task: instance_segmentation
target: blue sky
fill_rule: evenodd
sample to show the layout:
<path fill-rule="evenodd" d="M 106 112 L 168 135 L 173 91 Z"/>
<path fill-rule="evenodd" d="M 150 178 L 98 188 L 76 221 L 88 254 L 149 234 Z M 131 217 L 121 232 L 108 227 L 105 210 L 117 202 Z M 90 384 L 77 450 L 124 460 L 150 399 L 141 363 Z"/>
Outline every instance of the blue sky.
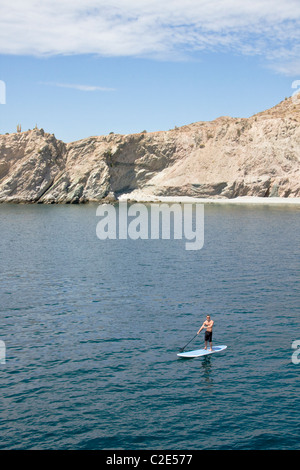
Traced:
<path fill-rule="evenodd" d="M 292 87 L 293 82 L 300 79 L 300 0 L 279 1 L 275 0 L 244 0 L 240 2 L 229 0 L 164 0 L 117 0 L 113 1 L 91 0 L 56 0 L 39 2 L 32 0 L 0 1 L 0 80 L 6 84 L 5 104 L 0 104 L 0 133 L 15 132 L 18 123 L 26 130 L 37 125 L 67 142 L 90 136 L 113 132 L 122 134 L 149 131 L 166 130 L 193 122 L 211 120 L 222 115 L 246 117 L 273 106 L 295 91 Z"/>

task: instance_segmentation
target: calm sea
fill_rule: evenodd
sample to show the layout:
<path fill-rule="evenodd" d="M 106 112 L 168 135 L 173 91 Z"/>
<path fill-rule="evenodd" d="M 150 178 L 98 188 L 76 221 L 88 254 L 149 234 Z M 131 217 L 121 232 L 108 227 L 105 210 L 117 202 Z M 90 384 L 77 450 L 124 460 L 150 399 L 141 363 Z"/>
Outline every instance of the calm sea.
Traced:
<path fill-rule="evenodd" d="M 300 365 L 292 361 L 292 342 L 300 339 L 299 306 L 300 229 L 299 207 L 205 205 L 205 238 L 203 250 L 187 251 L 183 240 L 99 240 L 96 235 L 96 205 L 0 205 L 0 326 L 0 339 L 6 346 L 6 361 L 0 365 L 1 389 L 0 430 L 0 449 L 298 449 L 300 440 Z M 176 354 L 196 333 L 208 313 L 215 322 L 213 344 L 227 344 L 227 351 L 203 358 L 182 361 Z M 203 347 L 203 337 L 201 332 L 188 348 Z"/>

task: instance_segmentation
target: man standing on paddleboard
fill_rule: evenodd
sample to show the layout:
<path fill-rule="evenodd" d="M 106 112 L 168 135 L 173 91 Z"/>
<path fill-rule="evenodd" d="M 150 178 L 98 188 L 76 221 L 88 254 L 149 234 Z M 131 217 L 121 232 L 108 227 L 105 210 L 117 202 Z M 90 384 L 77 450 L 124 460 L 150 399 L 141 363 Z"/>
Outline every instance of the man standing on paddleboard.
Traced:
<path fill-rule="evenodd" d="M 197 335 L 201 332 L 202 329 L 206 329 L 205 334 L 205 351 L 207 348 L 207 342 L 209 342 L 210 346 L 210 351 L 212 351 L 212 330 L 214 323 L 213 319 L 212 321 L 210 315 L 207 315 L 206 319 L 200 329 L 198 330 Z"/>

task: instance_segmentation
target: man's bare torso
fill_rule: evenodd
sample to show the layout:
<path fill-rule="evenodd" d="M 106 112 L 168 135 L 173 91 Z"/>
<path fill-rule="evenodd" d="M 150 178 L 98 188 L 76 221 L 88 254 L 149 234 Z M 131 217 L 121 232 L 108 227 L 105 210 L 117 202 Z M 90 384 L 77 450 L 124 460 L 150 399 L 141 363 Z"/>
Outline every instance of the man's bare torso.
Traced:
<path fill-rule="evenodd" d="M 213 324 L 214 324 L 213 320 L 208 321 L 206 320 L 203 324 L 203 325 L 206 330 L 206 331 L 211 332 L 212 332 Z"/>

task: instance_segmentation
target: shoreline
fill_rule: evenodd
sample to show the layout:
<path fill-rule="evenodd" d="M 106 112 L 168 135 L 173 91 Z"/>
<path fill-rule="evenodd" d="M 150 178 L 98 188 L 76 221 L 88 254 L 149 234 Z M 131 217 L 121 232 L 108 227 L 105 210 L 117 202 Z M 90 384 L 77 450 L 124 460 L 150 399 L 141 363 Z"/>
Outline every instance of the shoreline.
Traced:
<path fill-rule="evenodd" d="M 265 205 L 272 206 L 278 205 L 295 206 L 300 206 L 300 197 L 291 198 L 277 197 L 240 196 L 232 199 L 222 198 L 198 198 L 190 196 L 160 196 L 136 194 L 132 197 L 129 192 L 128 194 L 121 195 L 116 199 L 111 198 L 106 198 L 98 200 L 94 199 L 76 202 L 55 201 L 47 202 L 18 200 L 0 201 L 0 206 L 8 204 L 9 205 L 75 205 L 98 204 L 117 204 L 123 202 L 127 202 L 128 204 L 141 203 L 147 204 L 164 203 L 171 204 L 176 203 L 180 204 L 191 203 L 225 205 L 257 205 L 261 206 Z"/>
<path fill-rule="evenodd" d="M 300 197 L 293 198 L 273 197 L 240 196 L 232 199 L 199 198 L 188 196 L 165 196 L 143 195 L 131 197 L 129 193 L 118 197 L 118 202 L 147 203 L 159 203 L 157 202 L 166 203 L 191 203 L 214 204 L 231 204 L 268 205 L 293 205 L 300 206 Z"/>

